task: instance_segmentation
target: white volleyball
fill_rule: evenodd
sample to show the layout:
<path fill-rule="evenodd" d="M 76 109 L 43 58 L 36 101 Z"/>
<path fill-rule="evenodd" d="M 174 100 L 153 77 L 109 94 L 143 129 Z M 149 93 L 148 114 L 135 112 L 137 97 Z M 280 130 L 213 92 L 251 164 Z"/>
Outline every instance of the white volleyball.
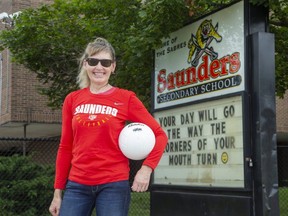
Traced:
<path fill-rule="evenodd" d="M 128 158 L 134 160 L 141 160 L 147 157 L 148 155 L 152 150 L 155 144 L 156 139 L 154 133 L 150 127 L 142 123 L 130 123 L 124 127 L 120 133 L 119 138 L 119 146 L 123 154 Z"/>

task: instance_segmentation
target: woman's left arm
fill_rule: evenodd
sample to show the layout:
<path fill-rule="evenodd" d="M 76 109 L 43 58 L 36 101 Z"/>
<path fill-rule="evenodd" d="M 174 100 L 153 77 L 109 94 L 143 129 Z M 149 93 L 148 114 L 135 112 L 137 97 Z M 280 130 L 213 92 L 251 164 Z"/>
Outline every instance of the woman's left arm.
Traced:
<path fill-rule="evenodd" d="M 168 141 L 167 135 L 166 134 L 159 124 L 155 119 L 148 111 L 140 100 L 135 96 L 137 95 L 132 95 L 130 99 L 129 107 L 129 111 L 131 119 L 131 121 L 135 122 L 139 122 L 145 124 L 150 127 L 153 131 L 155 136 L 155 146 L 147 157 L 143 162 L 142 166 L 135 176 L 132 188 L 133 191 L 142 192 L 147 190 L 149 185 L 151 174 L 158 164 L 163 154 Z"/>

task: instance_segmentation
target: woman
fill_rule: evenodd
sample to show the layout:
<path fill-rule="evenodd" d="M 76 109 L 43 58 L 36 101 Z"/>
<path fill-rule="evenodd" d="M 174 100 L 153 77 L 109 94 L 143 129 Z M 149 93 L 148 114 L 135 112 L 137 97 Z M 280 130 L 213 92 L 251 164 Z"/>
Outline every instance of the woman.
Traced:
<path fill-rule="evenodd" d="M 54 216 L 89 216 L 95 207 L 97 216 L 127 216 L 130 200 L 130 190 L 137 192 L 145 192 L 148 188 L 151 174 L 157 165 L 164 151 L 167 141 L 167 136 L 155 119 L 149 113 L 142 103 L 133 92 L 115 87 L 109 84 L 110 75 L 115 73 L 116 63 L 115 51 L 109 42 L 101 37 L 87 45 L 86 49 L 80 60 L 80 71 L 78 77 L 79 90 L 69 93 L 65 99 L 62 111 L 62 133 L 56 161 L 55 189 L 53 199 L 49 209 L 50 213 Z M 129 161 L 120 150 L 118 144 L 118 136 L 125 125 L 126 121 L 146 123 L 153 131 L 156 138 L 155 146 L 145 160 L 135 176 L 131 189 L 129 185 Z M 62 190 L 65 191 L 62 201 Z"/>

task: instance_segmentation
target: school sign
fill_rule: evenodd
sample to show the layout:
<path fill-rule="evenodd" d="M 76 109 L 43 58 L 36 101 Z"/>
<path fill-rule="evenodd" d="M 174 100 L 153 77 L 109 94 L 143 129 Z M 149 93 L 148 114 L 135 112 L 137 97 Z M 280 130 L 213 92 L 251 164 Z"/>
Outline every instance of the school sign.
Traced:
<path fill-rule="evenodd" d="M 249 13 L 255 9 L 258 23 L 261 18 L 265 22 L 265 14 L 260 12 L 264 8 L 254 8 L 245 1 L 240 1 L 206 16 L 170 34 L 169 38 L 163 39 L 162 47 L 155 51 L 155 70 L 153 74 L 153 112 L 154 116 L 165 130 L 169 139 L 167 146 L 158 167 L 153 174 L 151 215 L 192 215 L 225 215 L 265 215 L 265 202 L 257 203 L 254 199 L 253 185 L 257 182 L 260 172 L 261 181 L 267 181 L 267 185 L 276 185 L 273 179 L 267 179 L 265 169 L 261 163 L 257 162 L 257 166 L 253 165 L 257 157 L 264 163 L 261 150 L 261 145 L 276 145 L 270 136 L 269 143 L 258 143 L 257 139 L 261 139 L 257 131 L 253 132 L 253 124 L 261 124 L 261 120 L 255 119 L 257 115 L 268 108 L 259 106 L 262 102 L 266 107 L 268 102 L 261 99 L 261 94 L 269 96 L 268 104 L 270 113 L 275 114 L 275 101 L 273 89 L 267 90 L 265 86 L 265 81 L 271 83 L 274 77 L 273 64 L 273 53 L 261 59 L 259 49 L 269 49 L 273 52 L 273 35 L 265 33 L 263 37 L 254 29 L 250 28 L 253 18 L 247 19 Z M 269 130 L 271 134 L 271 124 L 276 132 L 275 121 L 271 121 Z M 275 198 L 274 213 L 278 211 L 277 198 Z M 185 208 L 180 208 L 175 203 L 180 200 Z M 270 166 L 275 166 L 275 158 L 271 158 Z M 251 62 L 251 58 L 257 58 L 256 62 Z M 263 60 L 267 67 L 259 69 L 263 65 Z M 254 93 L 260 90 L 259 95 Z M 255 153 L 259 147 L 260 152 Z M 153 205 L 153 200 L 158 204 Z"/>

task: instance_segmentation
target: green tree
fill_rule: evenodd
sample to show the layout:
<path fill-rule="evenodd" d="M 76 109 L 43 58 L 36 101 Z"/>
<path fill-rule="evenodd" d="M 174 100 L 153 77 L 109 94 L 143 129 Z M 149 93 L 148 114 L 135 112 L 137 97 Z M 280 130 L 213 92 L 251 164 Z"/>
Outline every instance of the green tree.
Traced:
<path fill-rule="evenodd" d="M 152 1 L 144 5 L 139 0 L 119 0 L 115 1 L 105 0 L 99 1 L 65 0 L 56 0 L 54 4 L 36 9 L 30 9 L 23 11 L 16 21 L 17 23 L 14 28 L 1 32 L 1 41 L 2 47 L 8 48 L 13 54 L 14 61 L 24 65 L 29 69 L 36 73 L 41 83 L 46 84 L 45 87 L 40 87 L 41 92 L 49 97 L 51 107 L 60 107 L 64 97 L 69 92 L 77 88 L 75 83 L 77 74 L 78 66 L 77 61 L 86 44 L 98 36 L 106 37 L 115 47 L 118 59 L 117 64 L 117 79 L 112 80 L 113 84 L 132 89 L 146 102 L 150 96 L 148 87 L 150 83 L 150 74 L 152 70 L 152 48 L 156 46 L 154 44 L 160 43 L 160 38 L 180 26 L 183 22 L 183 17 L 178 15 L 183 11 L 187 10 L 184 4 L 180 4 L 182 0 L 160 1 Z M 157 14 L 154 18 L 150 14 Z M 162 22 L 157 22 L 160 18 Z"/>
<path fill-rule="evenodd" d="M 275 34 L 275 47 L 276 53 L 275 52 L 276 75 L 276 91 L 278 96 L 283 97 L 285 92 L 288 88 L 288 75 L 287 71 L 288 65 L 288 15 L 287 17 L 288 11 L 288 2 L 283 0 L 278 1 L 271 1 L 270 7 L 271 11 L 270 22 L 270 31 Z"/>
<path fill-rule="evenodd" d="M 204 14 L 233 2 L 233 0 L 152 0 L 112 0 L 55 0 L 54 4 L 34 9 L 24 10 L 16 21 L 14 28 L 0 32 L 0 39 L 2 48 L 8 48 L 13 54 L 14 61 L 24 65 L 33 72 L 35 72 L 41 83 L 47 84 L 39 88 L 41 92 L 49 97 L 51 107 L 57 108 L 61 106 L 63 99 L 67 93 L 77 88 L 75 83 L 78 69 L 78 59 L 87 43 L 98 36 L 106 37 L 114 46 L 117 54 L 117 74 L 112 79 L 112 84 L 134 90 L 147 105 L 150 100 L 150 93 L 151 73 L 153 69 L 153 50 L 161 46 L 161 39 L 190 21 Z M 287 66 L 287 39 L 287 4 L 282 1 L 270 1 L 271 19 L 271 30 L 276 36 L 276 52 L 277 71 L 276 75 L 277 85 L 277 94 L 282 97 L 288 87 L 288 76 L 284 73 Z M 267 0 L 251 0 L 255 4 L 267 4 Z"/>

